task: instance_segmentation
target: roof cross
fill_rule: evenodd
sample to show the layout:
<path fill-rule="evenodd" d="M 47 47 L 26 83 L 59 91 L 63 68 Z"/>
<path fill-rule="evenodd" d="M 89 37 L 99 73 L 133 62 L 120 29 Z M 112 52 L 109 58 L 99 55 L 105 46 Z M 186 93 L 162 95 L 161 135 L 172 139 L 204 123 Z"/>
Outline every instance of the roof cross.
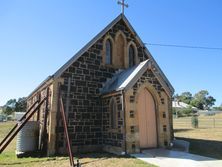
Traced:
<path fill-rule="evenodd" d="M 118 1 L 118 4 L 122 6 L 122 14 L 124 14 L 124 10 L 125 6 L 127 9 L 129 6 L 127 3 L 126 5 L 124 1 L 126 0 L 122 0 L 122 2 L 120 1 Z"/>

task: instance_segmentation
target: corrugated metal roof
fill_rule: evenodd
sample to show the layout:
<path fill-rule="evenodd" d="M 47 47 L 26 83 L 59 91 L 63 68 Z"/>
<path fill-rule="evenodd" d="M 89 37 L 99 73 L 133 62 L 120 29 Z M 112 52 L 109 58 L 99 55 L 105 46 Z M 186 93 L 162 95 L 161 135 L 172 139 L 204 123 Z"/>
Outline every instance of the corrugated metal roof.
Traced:
<path fill-rule="evenodd" d="M 139 64 L 134 66 L 119 73 L 114 76 L 113 79 L 112 79 L 106 83 L 102 91 L 100 92 L 105 93 L 106 93 L 114 91 L 118 91 L 121 90 L 126 89 L 134 85 L 136 82 L 143 74 L 148 68 L 149 62 L 150 62 L 149 60 L 145 60 Z"/>
<path fill-rule="evenodd" d="M 197 108 L 183 102 L 175 101 L 172 102 L 172 107 L 177 108 L 178 108 L 182 109 L 192 107 L 190 108 L 196 109 L 197 109 Z"/>

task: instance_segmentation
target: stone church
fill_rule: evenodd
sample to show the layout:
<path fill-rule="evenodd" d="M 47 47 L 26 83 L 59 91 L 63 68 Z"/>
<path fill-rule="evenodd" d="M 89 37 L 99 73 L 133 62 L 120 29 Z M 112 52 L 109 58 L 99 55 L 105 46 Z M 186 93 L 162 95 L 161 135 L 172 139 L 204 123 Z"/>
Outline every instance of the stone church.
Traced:
<path fill-rule="evenodd" d="M 68 130 L 73 152 L 82 152 L 105 151 L 118 154 L 138 153 L 143 149 L 163 147 L 168 147 L 173 137 L 172 122 L 172 97 L 174 90 L 170 83 L 125 16 L 121 14 L 116 18 L 57 71 L 38 86 L 28 97 L 28 106 L 30 106 L 39 98 L 38 95 L 43 98 L 47 93 L 47 89 L 49 94 L 47 105 L 43 105 L 40 110 L 32 119 L 42 122 L 43 117 L 47 117 L 46 131 L 47 155 L 66 154 L 66 144 L 64 135 L 64 131 L 59 104 L 59 98 L 62 97 L 65 113 L 67 118 Z M 45 113 L 46 106 L 48 112 Z"/>

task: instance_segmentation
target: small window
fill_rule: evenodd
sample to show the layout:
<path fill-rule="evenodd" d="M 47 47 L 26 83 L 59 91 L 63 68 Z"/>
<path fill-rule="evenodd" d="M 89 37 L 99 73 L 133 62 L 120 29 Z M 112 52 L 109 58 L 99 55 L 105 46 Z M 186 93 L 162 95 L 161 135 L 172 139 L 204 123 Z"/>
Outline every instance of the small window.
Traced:
<path fill-rule="evenodd" d="M 135 99 L 135 97 L 134 96 L 130 96 L 130 103 L 134 103 Z"/>
<path fill-rule="evenodd" d="M 134 47 L 131 45 L 130 44 L 129 51 L 129 67 L 131 67 L 135 65 L 135 54 Z"/>
<path fill-rule="evenodd" d="M 167 130 L 167 126 L 165 125 L 163 125 L 163 131 L 166 132 Z"/>
<path fill-rule="evenodd" d="M 131 129 L 131 133 L 134 133 L 135 132 L 135 128 L 136 127 L 132 126 L 129 128 Z"/>
<path fill-rule="evenodd" d="M 166 118 L 166 112 L 163 112 L 163 118 Z"/>
<path fill-rule="evenodd" d="M 111 127 L 112 129 L 116 129 L 117 127 L 117 111 L 116 102 L 112 99 L 110 103 L 110 109 L 111 113 L 110 111 L 111 121 Z"/>
<path fill-rule="evenodd" d="M 112 45 L 110 40 L 108 40 L 110 39 L 106 40 L 106 54 L 105 63 L 108 64 L 112 64 Z"/>
<path fill-rule="evenodd" d="M 134 118 L 134 111 L 131 110 L 130 113 L 130 118 Z"/>

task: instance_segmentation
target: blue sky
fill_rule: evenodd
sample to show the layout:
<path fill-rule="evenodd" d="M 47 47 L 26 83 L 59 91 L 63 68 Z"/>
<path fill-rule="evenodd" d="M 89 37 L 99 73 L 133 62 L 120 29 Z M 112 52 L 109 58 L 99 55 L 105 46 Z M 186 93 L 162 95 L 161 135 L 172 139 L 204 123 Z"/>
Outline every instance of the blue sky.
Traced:
<path fill-rule="evenodd" d="M 1 79 L 0 86 L 0 105 L 5 104 L 8 99 L 26 96 L 41 82 L 48 76 L 52 74 L 76 53 L 82 47 L 98 33 L 120 13 L 120 6 L 118 6 L 116 0 L 83 0 L 79 1 L 75 0 L 14 0 L 6 1 L 2 0 L 0 3 L 0 75 Z M 145 43 L 155 43 L 217 47 L 222 47 L 222 1 L 218 0 L 188 0 L 184 1 L 172 0 L 126 0 L 130 7 L 127 9 L 125 14 L 141 38 Z M 174 87 L 177 93 L 188 91 L 195 93 L 200 90 L 205 89 L 209 91 L 211 95 L 217 99 L 217 105 L 222 104 L 222 50 L 210 50 L 190 49 L 166 47 L 147 46 L 159 65 Z"/>

